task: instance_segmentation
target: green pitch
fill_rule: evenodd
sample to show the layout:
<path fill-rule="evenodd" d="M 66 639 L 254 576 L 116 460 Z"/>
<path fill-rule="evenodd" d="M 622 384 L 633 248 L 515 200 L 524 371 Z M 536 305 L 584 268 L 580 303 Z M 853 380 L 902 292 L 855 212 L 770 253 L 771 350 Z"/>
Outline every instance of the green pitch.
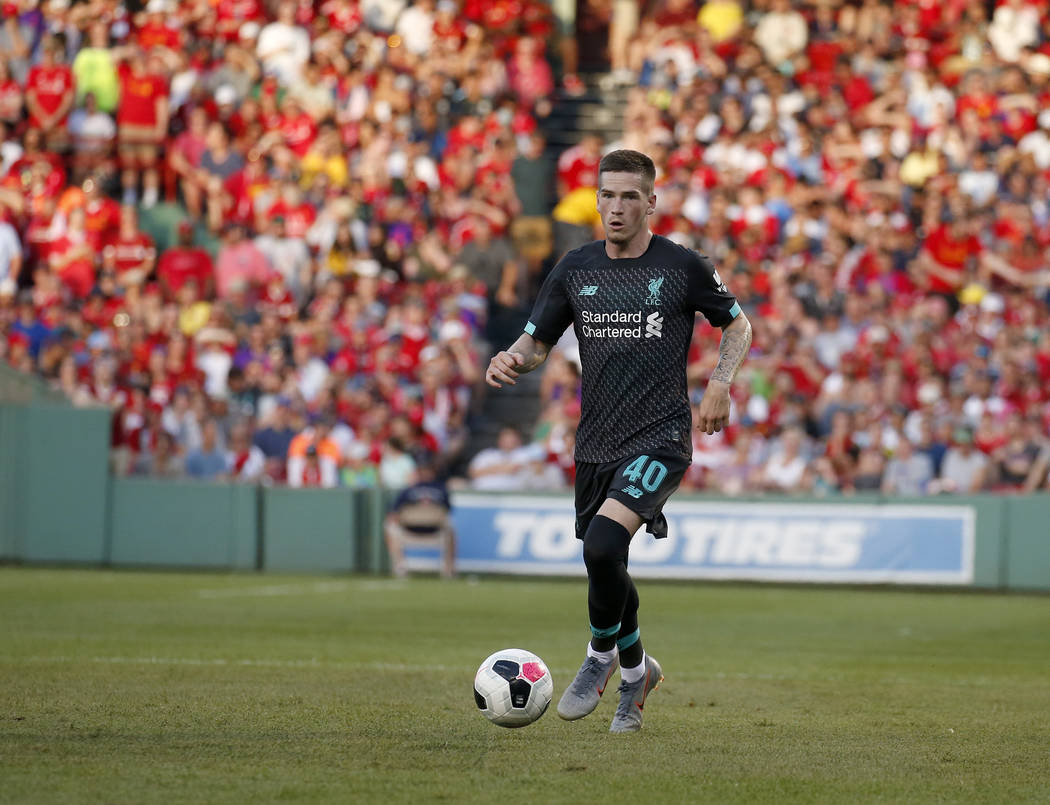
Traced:
<path fill-rule="evenodd" d="M 557 698 L 581 661 L 586 634 L 584 581 L 409 580 L 0 569 L 0 803 L 522 802 L 534 803 L 803 802 L 1048 802 L 1050 793 L 1050 598 L 867 590 L 641 583 L 643 638 L 662 664 L 668 679 L 647 703 L 645 729 L 638 735 L 608 735 L 615 694 L 584 721 L 565 723 L 552 710 L 531 727 L 509 731 L 490 724 L 475 710 L 470 686 L 477 664 L 495 649 L 512 646 L 532 649 L 551 665 Z"/>

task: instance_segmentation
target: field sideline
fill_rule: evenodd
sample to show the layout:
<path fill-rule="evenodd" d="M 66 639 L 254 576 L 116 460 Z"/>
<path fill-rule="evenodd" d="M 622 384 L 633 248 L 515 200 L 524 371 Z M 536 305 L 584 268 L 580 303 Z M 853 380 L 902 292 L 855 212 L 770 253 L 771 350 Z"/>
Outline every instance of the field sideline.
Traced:
<path fill-rule="evenodd" d="M 642 735 L 608 735 L 615 693 L 588 719 L 566 724 L 551 711 L 528 729 L 506 730 L 491 725 L 475 710 L 470 687 L 476 665 L 495 649 L 513 646 L 536 651 L 552 668 L 557 698 L 578 666 L 587 636 L 584 581 L 387 579 L 20 569 L 0 567 L 0 803 L 518 802 L 629 802 L 640 805 L 674 802 L 1049 802 L 1050 786 L 1050 597 L 639 582 L 643 638 L 668 677 L 648 703 Z"/>

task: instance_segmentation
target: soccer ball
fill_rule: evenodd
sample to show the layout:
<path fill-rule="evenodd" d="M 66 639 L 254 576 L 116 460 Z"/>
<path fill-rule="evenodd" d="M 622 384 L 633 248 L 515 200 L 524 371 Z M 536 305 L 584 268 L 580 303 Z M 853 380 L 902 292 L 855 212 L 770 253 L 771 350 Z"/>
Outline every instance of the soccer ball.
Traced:
<path fill-rule="evenodd" d="M 545 664 L 537 655 L 524 650 L 511 648 L 495 652 L 482 663 L 474 678 L 474 696 L 477 706 L 486 717 L 496 724 L 506 727 L 521 727 L 532 723 L 543 715 L 550 703 L 553 692 L 553 683 L 551 675 Z"/>

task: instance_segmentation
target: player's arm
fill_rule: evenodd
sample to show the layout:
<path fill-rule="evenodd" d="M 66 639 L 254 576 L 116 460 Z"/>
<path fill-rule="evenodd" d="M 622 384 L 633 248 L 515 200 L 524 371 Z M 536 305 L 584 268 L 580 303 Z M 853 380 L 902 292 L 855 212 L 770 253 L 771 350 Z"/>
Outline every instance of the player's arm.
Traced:
<path fill-rule="evenodd" d="M 752 340 L 752 328 L 748 319 L 741 311 L 728 325 L 724 326 L 719 351 L 719 359 L 709 380 L 701 402 L 697 426 L 702 431 L 710 435 L 721 430 L 728 424 L 730 409 L 730 388 L 739 368 L 749 351 Z"/>
<path fill-rule="evenodd" d="M 528 333 L 523 333 L 507 350 L 497 353 L 491 360 L 485 375 L 486 383 L 496 388 L 502 388 L 502 383 L 515 384 L 517 377 L 521 374 L 533 371 L 546 360 L 553 345 L 538 340 Z"/>

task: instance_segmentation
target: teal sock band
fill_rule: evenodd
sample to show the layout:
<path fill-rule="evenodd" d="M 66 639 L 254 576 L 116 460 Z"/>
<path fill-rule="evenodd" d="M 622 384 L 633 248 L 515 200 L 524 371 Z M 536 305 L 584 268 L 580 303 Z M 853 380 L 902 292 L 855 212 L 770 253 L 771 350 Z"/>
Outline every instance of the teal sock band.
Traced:
<path fill-rule="evenodd" d="M 606 638 L 616 636 L 620 629 L 620 624 L 618 623 L 613 626 L 608 628 L 598 628 L 592 625 L 590 627 L 593 636 L 597 638 Z"/>
<path fill-rule="evenodd" d="M 622 651 L 635 644 L 640 638 L 640 628 L 636 628 L 633 632 L 617 640 L 617 648 Z"/>

